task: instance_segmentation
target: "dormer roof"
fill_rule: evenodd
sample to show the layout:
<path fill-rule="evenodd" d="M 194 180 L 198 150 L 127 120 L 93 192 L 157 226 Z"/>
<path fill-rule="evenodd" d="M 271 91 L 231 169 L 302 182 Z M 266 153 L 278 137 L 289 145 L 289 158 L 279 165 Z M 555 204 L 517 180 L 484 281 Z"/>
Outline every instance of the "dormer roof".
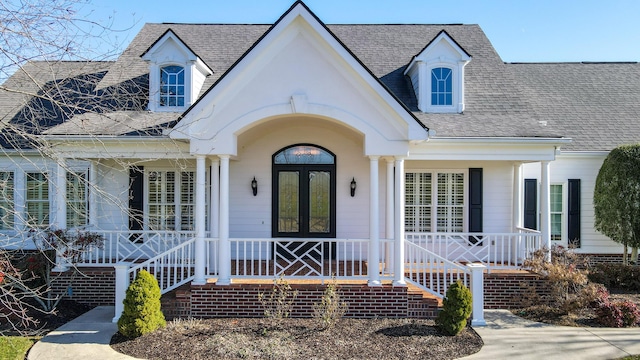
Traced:
<path fill-rule="evenodd" d="M 166 54 L 167 50 L 177 50 L 188 60 L 197 62 L 199 66 L 198 67 L 201 71 L 209 75 L 213 74 L 213 70 L 169 27 L 165 32 L 144 51 L 140 56 L 144 61 L 155 61 L 157 62 L 162 61 L 162 55 Z"/>
<path fill-rule="evenodd" d="M 471 61 L 472 56 L 449 35 L 446 30 L 441 30 L 418 54 L 414 56 L 406 67 L 405 74 L 419 61 L 425 61 L 431 58 L 439 58 L 446 56 L 445 49 L 438 49 L 438 44 L 448 44 L 457 54 L 457 58 L 461 61 Z"/>

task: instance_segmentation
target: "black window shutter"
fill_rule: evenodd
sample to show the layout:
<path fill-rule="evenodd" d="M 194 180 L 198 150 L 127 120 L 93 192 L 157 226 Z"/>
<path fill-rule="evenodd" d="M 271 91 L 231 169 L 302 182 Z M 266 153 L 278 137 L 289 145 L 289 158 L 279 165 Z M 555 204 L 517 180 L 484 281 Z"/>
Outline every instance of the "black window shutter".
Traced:
<path fill-rule="evenodd" d="M 129 173 L 129 230 L 136 231 L 143 230 L 143 211 L 144 205 L 143 201 L 144 195 L 144 170 L 142 166 L 135 166 L 130 168 Z"/>
<path fill-rule="evenodd" d="M 469 232 L 483 232 L 483 168 L 469 168 Z"/>
<path fill-rule="evenodd" d="M 581 244 L 580 239 L 581 235 L 580 230 L 580 206 L 581 208 L 580 199 L 580 179 L 569 179 L 568 183 L 568 238 L 569 244 L 579 248 Z"/>
<path fill-rule="evenodd" d="M 525 179 L 524 188 L 524 227 L 530 229 L 537 230 L 537 219 L 538 215 L 537 206 L 537 192 L 538 188 L 537 183 L 537 179 Z"/>

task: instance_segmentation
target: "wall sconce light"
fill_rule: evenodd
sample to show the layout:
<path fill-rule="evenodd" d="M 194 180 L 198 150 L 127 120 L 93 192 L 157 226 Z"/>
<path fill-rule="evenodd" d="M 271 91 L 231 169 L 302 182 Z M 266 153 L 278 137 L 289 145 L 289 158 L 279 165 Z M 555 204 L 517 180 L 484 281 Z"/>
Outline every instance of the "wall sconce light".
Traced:
<path fill-rule="evenodd" d="M 357 184 L 354 177 L 353 179 L 352 177 L 352 181 L 350 183 L 350 191 L 351 197 L 354 197 L 357 185 Z"/>
<path fill-rule="evenodd" d="M 251 182 L 251 187 L 253 194 L 253 196 L 256 196 L 257 194 L 258 186 L 257 181 L 255 177 L 255 175 L 253 179 Z"/>

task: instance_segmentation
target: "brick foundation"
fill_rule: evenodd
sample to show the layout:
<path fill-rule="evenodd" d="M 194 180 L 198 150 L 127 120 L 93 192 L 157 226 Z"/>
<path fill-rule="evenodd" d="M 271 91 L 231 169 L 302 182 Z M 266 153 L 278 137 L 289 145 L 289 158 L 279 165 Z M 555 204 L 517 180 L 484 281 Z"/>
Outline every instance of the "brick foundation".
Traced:
<path fill-rule="evenodd" d="M 545 290 L 547 286 L 544 280 L 538 275 L 524 271 L 512 272 L 500 272 L 496 271 L 491 273 L 485 273 L 484 280 L 484 301 L 485 309 L 506 309 L 518 307 L 521 303 L 520 299 L 526 295 L 527 289 L 535 287 L 537 294 L 543 296 L 548 294 L 548 290 Z"/>
<path fill-rule="evenodd" d="M 52 290 L 54 294 L 65 294 L 66 298 L 69 298 L 83 304 L 93 306 L 110 305 L 114 305 L 115 293 L 115 273 L 114 268 L 108 268 L 85 268 L 73 269 L 62 273 L 54 272 L 51 274 L 52 282 Z"/>
<path fill-rule="evenodd" d="M 623 263 L 623 254 L 580 254 L 580 256 L 588 257 L 589 261 L 589 265 L 594 265 L 600 263 Z M 628 259 L 632 262 L 630 251 L 629 249 Z"/>
<path fill-rule="evenodd" d="M 226 286 L 218 286 L 213 283 L 201 286 L 191 286 L 190 291 L 182 290 L 176 293 L 176 300 L 180 300 L 182 304 L 168 308 L 167 313 L 171 312 L 170 316 L 183 316 L 188 313 L 192 317 L 202 318 L 219 317 L 263 317 L 263 310 L 258 299 L 259 293 L 267 293 L 272 289 L 272 284 L 234 284 Z M 387 317 L 402 318 L 410 317 L 421 318 L 433 318 L 437 311 L 437 300 L 432 298 L 423 298 L 421 293 L 410 292 L 407 287 L 394 287 L 390 285 L 384 285 L 380 287 L 369 287 L 365 284 L 340 284 L 339 291 L 342 300 L 348 304 L 348 310 L 345 316 L 357 318 Z M 320 302 L 325 286 L 320 284 L 291 284 L 292 289 L 299 291 L 292 312 L 291 317 L 313 317 L 313 304 Z M 183 300 L 190 296 L 190 305 L 186 305 L 188 301 Z"/>
<path fill-rule="evenodd" d="M 163 296 L 162 301 L 163 310 L 167 318 L 182 317 L 261 317 L 264 313 L 258 301 L 258 293 L 271 290 L 272 283 L 261 284 L 234 284 L 227 286 L 219 286 L 212 284 L 201 286 L 185 285 Z M 423 296 L 423 293 L 412 288 L 394 287 L 389 284 L 379 287 L 370 287 L 364 284 L 340 284 L 341 299 L 349 304 L 348 317 L 366 317 L 433 318 L 437 313 L 437 299 Z M 90 306 L 114 305 L 115 280 L 113 268 L 82 268 L 75 272 L 54 273 L 53 289 L 55 293 L 67 293 L 68 286 L 71 286 L 71 299 Z M 495 271 L 485 275 L 485 308 L 492 309 L 517 307 L 527 288 L 534 286 L 544 295 L 545 282 L 538 276 L 524 271 Z M 307 317 L 313 315 L 312 304 L 320 300 L 325 286 L 318 284 L 293 284 L 292 287 L 299 292 L 293 316 L 298 317 Z"/>

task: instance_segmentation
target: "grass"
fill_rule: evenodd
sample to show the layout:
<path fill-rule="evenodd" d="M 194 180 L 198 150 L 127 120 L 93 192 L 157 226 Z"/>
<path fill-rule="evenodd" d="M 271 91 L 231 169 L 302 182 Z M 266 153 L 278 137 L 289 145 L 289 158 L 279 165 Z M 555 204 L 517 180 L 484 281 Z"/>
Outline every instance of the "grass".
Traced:
<path fill-rule="evenodd" d="M 21 360 L 25 359 L 28 351 L 33 344 L 39 340 L 39 338 L 30 337 L 12 336 L 0 336 L 0 360 Z"/>

